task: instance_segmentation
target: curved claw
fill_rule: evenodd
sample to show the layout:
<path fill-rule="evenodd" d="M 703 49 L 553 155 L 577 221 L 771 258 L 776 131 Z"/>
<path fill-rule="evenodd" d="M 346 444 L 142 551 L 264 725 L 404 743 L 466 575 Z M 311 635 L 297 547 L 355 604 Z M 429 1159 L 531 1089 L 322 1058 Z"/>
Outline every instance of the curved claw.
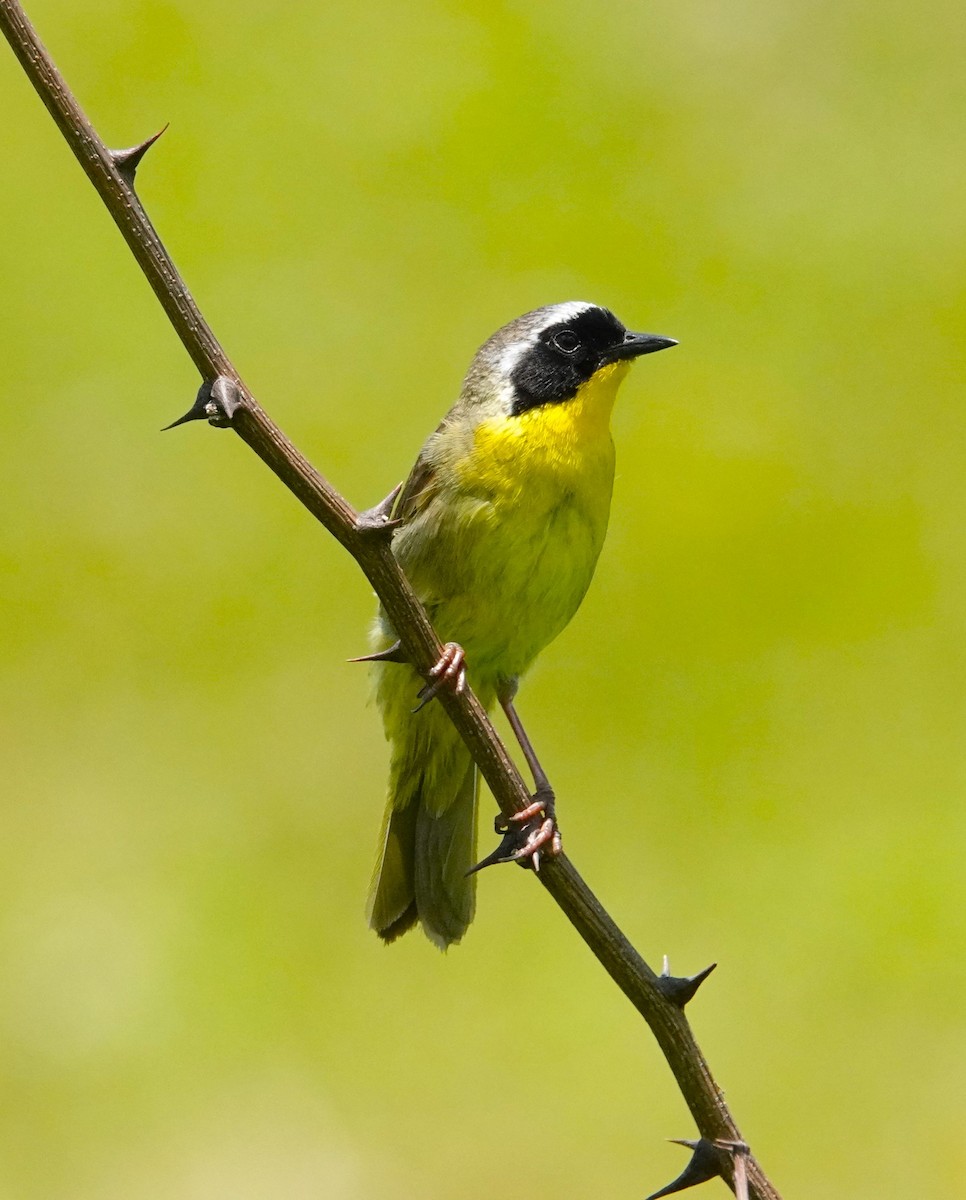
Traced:
<path fill-rule="evenodd" d="M 472 874 L 486 867 L 506 862 L 515 862 L 522 867 L 539 872 L 542 857 L 558 857 L 562 852 L 562 838 L 550 804 L 534 800 L 533 804 L 521 812 L 509 815 L 499 814 L 494 821 L 495 832 L 501 835 L 501 842 L 492 852 L 469 870 L 466 874 Z"/>
<path fill-rule="evenodd" d="M 551 820 L 555 821 L 555 792 L 547 785 L 534 792 L 531 803 L 527 808 L 509 815 L 503 818 L 506 822 L 521 825 L 526 824 L 541 813 Z"/>
<path fill-rule="evenodd" d="M 446 687 L 458 695 L 462 694 L 466 686 L 465 654 L 461 646 L 457 643 L 450 642 L 445 644 L 443 651 L 437 663 L 428 672 L 429 680 L 417 694 L 418 704 L 412 711 L 417 713 Z"/>

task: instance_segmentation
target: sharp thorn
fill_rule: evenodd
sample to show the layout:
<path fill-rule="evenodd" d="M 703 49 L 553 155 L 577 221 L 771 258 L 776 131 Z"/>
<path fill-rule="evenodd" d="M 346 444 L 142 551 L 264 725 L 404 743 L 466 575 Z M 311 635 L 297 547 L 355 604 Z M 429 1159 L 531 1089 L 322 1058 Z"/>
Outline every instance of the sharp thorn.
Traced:
<path fill-rule="evenodd" d="M 205 420 L 213 426 L 221 428 L 228 427 L 237 412 L 244 407 L 243 396 L 236 382 L 226 376 L 218 376 L 213 382 L 204 381 L 200 387 L 193 405 L 184 415 L 162 429 L 164 431 L 194 420 Z"/>
<path fill-rule="evenodd" d="M 405 663 L 409 661 L 400 641 L 398 640 L 385 650 L 366 655 L 348 659 L 347 661 L 352 663 L 365 662 L 378 662 Z"/>
<path fill-rule="evenodd" d="M 685 1146 L 693 1151 L 691 1159 L 679 1176 L 663 1188 L 649 1195 L 645 1200 L 655 1200 L 698 1185 L 723 1174 L 723 1164 L 720 1150 L 714 1143 L 701 1137 L 698 1141 L 682 1139 L 668 1139 L 673 1142 Z"/>
<path fill-rule="evenodd" d="M 403 521 L 392 518 L 392 512 L 397 498 L 404 484 L 399 483 L 381 502 L 371 508 L 358 513 L 356 519 L 356 528 L 360 533 L 369 534 L 391 534 Z"/>
<path fill-rule="evenodd" d="M 383 520 L 388 520 L 391 515 L 394 506 L 403 486 L 401 481 L 389 493 L 375 508 L 369 511 Z"/>
<path fill-rule="evenodd" d="M 667 955 L 664 959 L 664 969 L 658 978 L 656 986 L 670 1001 L 683 1010 L 685 1006 L 694 996 L 700 986 L 715 969 L 718 963 L 713 963 L 698 973 L 690 977 L 676 977 L 671 975 Z"/>
<path fill-rule="evenodd" d="M 179 418 L 167 425 L 161 428 L 162 432 L 172 429 L 193 420 L 205 419 L 204 412 L 198 413 L 193 410 L 190 410 Z"/>
<path fill-rule="evenodd" d="M 116 168 L 128 184 L 133 188 L 137 169 L 144 156 L 151 147 L 168 128 L 167 122 L 159 131 L 138 145 L 125 149 L 108 151 Z"/>
<path fill-rule="evenodd" d="M 488 855 L 465 872 L 466 878 L 490 866 L 508 862 L 516 861 L 516 853 L 519 848 L 519 831 L 512 828 L 506 831 L 497 847 Z"/>
<path fill-rule="evenodd" d="M 208 382 L 204 382 L 199 389 L 194 404 L 184 415 L 162 428 L 162 432 L 171 429 L 191 421 L 207 419 L 206 406 L 210 398 L 211 386 Z"/>

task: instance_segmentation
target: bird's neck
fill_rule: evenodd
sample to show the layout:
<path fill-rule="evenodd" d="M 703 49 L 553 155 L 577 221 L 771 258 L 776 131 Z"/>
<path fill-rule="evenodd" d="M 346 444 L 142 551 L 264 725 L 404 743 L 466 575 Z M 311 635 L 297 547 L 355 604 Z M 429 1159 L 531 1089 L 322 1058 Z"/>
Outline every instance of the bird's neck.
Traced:
<path fill-rule="evenodd" d="M 619 386 L 630 366 L 625 361 L 605 366 L 580 387 L 572 399 L 558 403 L 546 404 L 525 412 L 515 419 L 519 423 L 521 436 L 532 453 L 544 450 L 555 460 L 573 459 L 576 463 L 592 455 L 597 447 L 610 447 L 610 418 Z"/>
<path fill-rule="evenodd" d="M 613 445 L 608 424 L 618 388 L 630 365 L 621 361 L 601 369 L 568 401 L 540 405 L 516 416 L 501 416 L 481 423 L 473 433 L 473 453 L 454 466 L 463 487 L 502 491 L 518 489 L 524 494 L 534 495 L 542 480 L 557 495 L 561 490 L 598 491 L 609 499 L 613 470 Z"/>

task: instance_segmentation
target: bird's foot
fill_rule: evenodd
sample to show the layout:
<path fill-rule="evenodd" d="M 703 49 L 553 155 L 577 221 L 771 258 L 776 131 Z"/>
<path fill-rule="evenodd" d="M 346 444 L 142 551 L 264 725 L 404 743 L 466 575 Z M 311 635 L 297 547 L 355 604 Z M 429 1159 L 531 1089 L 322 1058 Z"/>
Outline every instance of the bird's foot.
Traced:
<path fill-rule="evenodd" d="M 554 858 L 562 853 L 562 840 L 555 813 L 555 798 L 552 789 L 547 786 L 534 793 L 531 804 L 521 811 L 508 815 L 500 814 L 494 821 L 495 832 L 502 835 L 502 840 L 494 851 L 469 870 L 468 875 L 492 865 L 505 862 L 516 862 L 522 867 L 539 872 L 541 857 Z"/>
<path fill-rule="evenodd" d="M 462 694 L 466 686 L 465 654 L 462 647 L 457 643 L 449 642 L 444 645 L 442 653 L 437 663 L 428 672 L 429 679 L 417 694 L 418 704 L 412 711 L 417 713 L 446 687 L 457 695 Z"/>
<path fill-rule="evenodd" d="M 495 830 L 505 836 L 515 834 L 522 839 L 522 844 L 513 857 L 520 865 L 539 872 L 541 855 L 551 858 L 559 856 L 562 852 L 562 838 L 556 818 L 555 793 L 548 783 L 535 790 L 528 808 L 505 817 L 499 816 L 495 822 Z"/>

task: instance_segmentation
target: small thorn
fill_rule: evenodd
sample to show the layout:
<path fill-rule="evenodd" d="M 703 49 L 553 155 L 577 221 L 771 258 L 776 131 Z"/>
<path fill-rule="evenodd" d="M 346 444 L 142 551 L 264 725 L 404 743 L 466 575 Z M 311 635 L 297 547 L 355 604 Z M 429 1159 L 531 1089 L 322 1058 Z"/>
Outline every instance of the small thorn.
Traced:
<path fill-rule="evenodd" d="M 401 524 L 401 520 L 392 518 L 392 511 L 403 484 L 399 483 L 380 503 L 371 508 L 358 513 L 356 519 L 356 528 L 359 533 L 383 535 L 390 534 Z"/>
<path fill-rule="evenodd" d="M 208 419 L 205 407 L 210 398 L 211 386 L 208 382 L 204 382 L 199 389 L 194 404 L 185 414 L 168 425 L 162 428 L 162 432 L 171 429 L 191 421 Z"/>
<path fill-rule="evenodd" d="M 236 380 L 220 374 L 211 385 L 210 398 L 205 408 L 209 423 L 217 427 L 227 427 L 239 411 L 244 408 L 244 398 Z"/>
<path fill-rule="evenodd" d="M 399 640 L 398 640 L 385 650 L 367 655 L 348 659 L 349 663 L 366 662 L 407 663 L 409 660 Z"/>
<path fill-rule="evenodd" d="M 116 168 L 129 185 L 133 188 L 137 169 L 145 154 L 169 127 L 168 122 L 159 131 L 138 145 L 125 149 L 108 151 Z"/>
<path fill-rule="evenodd" d="M 516 861 L 521 842 L 519 830 L 511 828 L 504 832 L 501 842 L 492 852 L 465 872 L 466 878 L 486 868 L 494 865 Z"/>
<path fill-rule="evenodd" d="M 668 1139 L 676 1144 L 682 1145 L 694 1151 L 690 1161 L 679 1176 L 663 1188 L 649 1195 L 645 1200 L 655 1200 L 698 1185 L 723 1174 L 723 1164 L 720 1151 L 714 1143 L 706 1139 L 702 1138 L 698 1140 Z"/>
<path fill-rule="evenodd" d="M 236 382 L 226 376 L 219 376 L 212 382 L 205 381 L 200 387 L 193 405 L 184 415 L 162 429 L 164 431 L 194 420 L 207 420 L 213 427 L 227 428 L 238 411 L 244 407 L 244 399 Z"/>
<path fill-rule="evenodd" d="M 657 981 L 657 987 L 670 1001 L 683 1010 L 686 1005 L 694 996 L 700 986 L 715 969 L 718 963 L 713 963 L 698 973 L 690 977 L 676 977 L 671 975 L 670 970 L 668 956 L 664 955 L 663 970 Z"/>

